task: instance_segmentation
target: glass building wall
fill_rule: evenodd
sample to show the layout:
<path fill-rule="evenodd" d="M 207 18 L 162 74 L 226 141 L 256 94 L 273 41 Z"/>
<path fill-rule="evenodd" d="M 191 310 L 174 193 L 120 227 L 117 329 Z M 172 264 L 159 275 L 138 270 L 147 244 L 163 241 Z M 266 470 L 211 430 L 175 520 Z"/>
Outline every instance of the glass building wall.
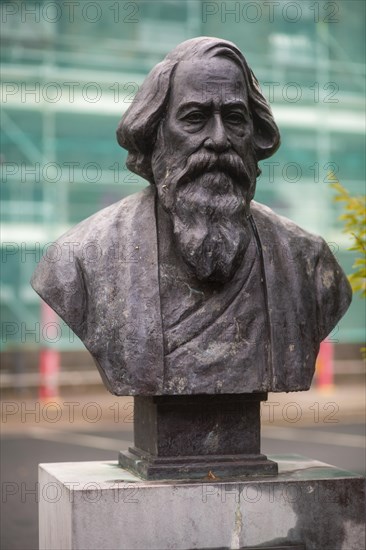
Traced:
<path fill-rule="evenodd" d="M 1 124 L 2 146 L 2 243 L 1 297 L 3 330 L 2 347 L 8 350 L 19 343 L 33 345 L 38 343 L 32 330 L 39 321 L 39 299 L 29 285 L 29 278 L 45 247 L 71 226 L 102 208 L 147 185 L 145 181 L 125 169 L 126 152 L 117 145 L 115 131 L 117 124 L 149 70 L 181 41 L 199 35 L 218 36 L 235 42 L 244 53 L 273 109 L 282 137 L 282 146 L 272 158 L 261 163 L 262 174 L 258 182 L 256 199 L 309 230 L 324 236 L 346 271 L 350 274 L 354 256 L 347 249 L 351 241 L 341 232 L 338 209 L 332 201 L 333 193 L 329 185 L 333 173 L 353 194 L 364 193 L 364 152 L 365 140 L 364 107 L 365 64 L 363 38 L 365 2 L 349 0 L 345 2 L 279 1 L 275 2 L 246 1 L 218 2 L 165 0 L 140 2 L 122 1 L 39 2 L 1 1 L 2 31 L 2 109 Z M 343 343 L 362 341 L 364 321 L 363 304 L 357 296 L 334 338 Z M 63 349 L 81 348 L 82 344 L 65 332 L 56 344 Z"/>

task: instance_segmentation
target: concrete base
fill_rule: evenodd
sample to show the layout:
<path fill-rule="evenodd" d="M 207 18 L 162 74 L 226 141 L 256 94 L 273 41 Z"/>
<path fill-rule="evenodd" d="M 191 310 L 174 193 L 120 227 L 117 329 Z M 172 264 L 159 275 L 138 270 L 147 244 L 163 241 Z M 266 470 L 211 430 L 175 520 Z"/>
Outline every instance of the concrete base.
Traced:
<path fill-rule="evenodd" d="M 279 475 L 273 478 L 265 477 L 240 480 L 174 481 L 144 481 L 119 467 L 116 461 L 42 464 L 39 471 L 40 491 L 40 550 L 131 550 L 246 549 L 254 547 L 293 550 L 362 550 L 365 546 L 365 480 L 360 476 L 317 461 L 291 455 L 269 457 L 279 464 Z"/>

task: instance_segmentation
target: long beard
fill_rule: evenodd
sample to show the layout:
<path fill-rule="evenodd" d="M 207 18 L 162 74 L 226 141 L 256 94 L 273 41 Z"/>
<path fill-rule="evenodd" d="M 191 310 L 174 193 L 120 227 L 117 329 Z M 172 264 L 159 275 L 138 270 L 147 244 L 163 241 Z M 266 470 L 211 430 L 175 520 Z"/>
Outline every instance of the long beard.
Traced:
<path fill-rule="evenodd" d="M 169 170 L 160 163 L 163 155 L 159 154 L 159 166 L 155 175 L 161 177 L 156 178 L 159 200 L 171 217 L 176 245 L 184 261 L 193 271 L 198 280 L 205 281 L 225 282 L 231 279 L 242 260 L 250 240 L 247 219 L 250 189 L 255 172 L 255 168 L 249 173 L 239 158 L 231 154 L 219 157 L 213 153 L 197 153 L 190 158 L 183 169 Z"/>
<path fill-rule="evenodd" d="M 245 212 L 245 204 L 241 193 L 236 192 L 232 182 L 227 175 L 220 173 L 208 173 L 189 183 L 177 191 L 175 208 L 171 215 L 176 243 L 184 261 L 192 268 L 198 280 L 225 282 L 231 278 L 242 260 L 248 241 L 248 236 Z"/>

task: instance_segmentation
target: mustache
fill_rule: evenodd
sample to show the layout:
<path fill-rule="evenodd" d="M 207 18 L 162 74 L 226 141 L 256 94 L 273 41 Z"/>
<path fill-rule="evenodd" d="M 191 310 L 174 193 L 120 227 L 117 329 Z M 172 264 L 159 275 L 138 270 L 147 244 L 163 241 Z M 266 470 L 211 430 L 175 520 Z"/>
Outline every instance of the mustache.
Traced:
<path fill-rule="evenodd" d="M 217 171 L 225 173 L 229 175 L 238 182 L 250 183 L 251 179 L 249 171 L 240 157 L 236 153 L 227 152 L 220 154 L 204 151 L 199 151 L 199 152 L 192 154 L 188 159 L 183 169 L 177 173 L 175 180 L 176 184 L 178 185 L 186 183 L 192 179 L 208 172 L 212 172 Z"/>

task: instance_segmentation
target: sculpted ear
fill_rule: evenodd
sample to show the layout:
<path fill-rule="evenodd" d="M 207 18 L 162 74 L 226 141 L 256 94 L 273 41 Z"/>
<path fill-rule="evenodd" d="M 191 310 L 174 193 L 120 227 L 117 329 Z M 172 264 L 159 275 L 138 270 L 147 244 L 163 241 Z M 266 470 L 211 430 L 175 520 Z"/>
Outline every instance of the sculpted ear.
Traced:
<path fill-rule="evenodd" d="M 271 156 L 276 152 L 280 144 L 280 135 L 279 130 L 274 120 L 271 108 L 262 94 L 257 80 L 250 69 L 250 86 L 249 101 L 253 120 L 254 136 L 254 148 L 258 161 L 262 160 Z"/>
<path fill-rule="evenodd" d="M 253 116 L 254 136 L 254 147 L 256 155 L 258 161 L 268 158 L 276 152 L 280 144 L 280 135 L 277 127 L 272 117 L 272 121 L 268 121 L 262 116 Z"/>

